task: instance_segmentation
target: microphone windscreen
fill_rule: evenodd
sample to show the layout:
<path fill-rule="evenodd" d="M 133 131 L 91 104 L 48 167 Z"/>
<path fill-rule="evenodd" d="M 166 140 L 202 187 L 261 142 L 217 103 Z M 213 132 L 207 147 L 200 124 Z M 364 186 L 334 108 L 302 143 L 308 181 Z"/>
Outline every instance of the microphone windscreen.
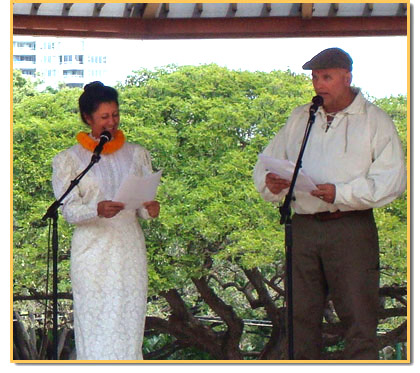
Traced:
<path fill-rule="evenodd" d="M 105 141 L 110 141 L 112 137 L 110 132 L 108 131 L 103 131 L 100 136 L 100 138 L 103 138 L 107 140 Z"/>
<path fill-rule="evenodd" d="M 314 96 L 312 100 L 313 104 L 314 104 L 318 107 L 323 105 L 323 100 L 322 96 L 316 95 L 318 96 Z"/>

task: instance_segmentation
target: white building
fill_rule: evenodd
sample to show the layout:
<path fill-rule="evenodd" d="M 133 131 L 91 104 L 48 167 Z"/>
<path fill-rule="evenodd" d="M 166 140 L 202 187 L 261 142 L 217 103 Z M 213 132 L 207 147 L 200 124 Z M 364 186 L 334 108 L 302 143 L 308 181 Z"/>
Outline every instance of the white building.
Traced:
<path fill-rule="evenodd" d="M 49 86 L 53 88 L 57 88 L 59 83 L 64 83 L 70 87 L 83 87 L 85 84 L 95 80 L 101 80 L 106 79 L 109 69 L 109 57 L 104 51 L 104 40 L 49 37 L 14 36 L 13 41 L 13 68 L 21 70 L 24 76 L 42 80 L 42 83 L 39 87 L 41 90 Z"/>

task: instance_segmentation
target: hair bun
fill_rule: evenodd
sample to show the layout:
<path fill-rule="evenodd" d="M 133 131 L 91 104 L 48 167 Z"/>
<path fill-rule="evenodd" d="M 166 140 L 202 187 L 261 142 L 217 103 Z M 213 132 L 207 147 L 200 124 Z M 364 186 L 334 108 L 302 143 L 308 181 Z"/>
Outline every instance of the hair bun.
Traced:
<path fill-rule="evenodd" d="M 104 84 L 102 82 L 98 81 L 96 81 L 89 83 L 86 86 L 85 84 L 84 91 L 86 92 L 88 90 L 102 88 L 104 87 Z"/>

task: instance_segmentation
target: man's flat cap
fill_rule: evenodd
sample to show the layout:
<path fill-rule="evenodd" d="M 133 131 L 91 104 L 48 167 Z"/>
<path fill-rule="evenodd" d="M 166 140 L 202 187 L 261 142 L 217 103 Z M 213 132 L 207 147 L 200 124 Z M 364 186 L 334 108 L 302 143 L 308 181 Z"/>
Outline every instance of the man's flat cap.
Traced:
<path fill-rule="evenodd" d="M 331 68 L 343 68 L 352 71 L 352 65 L 353 61 L 349 54 L 339 48 L 329 48 L 322 51 L 311 59 L 311 60 L 305 63 L 302 67 L 305 70 L 319 70 Z"/>

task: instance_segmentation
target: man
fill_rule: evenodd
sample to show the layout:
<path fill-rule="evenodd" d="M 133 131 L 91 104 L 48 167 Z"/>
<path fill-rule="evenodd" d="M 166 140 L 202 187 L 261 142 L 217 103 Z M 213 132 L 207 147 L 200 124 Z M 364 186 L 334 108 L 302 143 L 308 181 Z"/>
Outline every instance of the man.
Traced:
<path fill-rule="evenodd" d="M 377 315 L 379 303 L 379 252 L 377 231 L 372 209 L 390 203 L 406 189 L 406 174 L 404 156 L 394 124 L 387 114 L 364 98 L 359 89 L 351 88 L 353 61 L 347 53 L 338 48 L 330 48 L 321 52 L 303 65 L 303 69 L 312 71 L 312 79 L 315 92 L 323 98 L 323 105 L 318 109 L 302 161 L 302 169 L 313 179 L 317 188 L 310 192 L 295 191 L 292 206 L 295 213 L 292 219 L 293 243 L 292 250 L 294 326 L 294 359 L 320 359 L 322 344 L 321 324 L 327 295 L 331 297 L 337 313 L 345 328 L 345 359 L 370 360 L 379 359 L 376 341 Z M 295 109 L 284 126 L 265 149 L 263 154 L 279 159 L 285 159 L 296 162 L 308 120 L 311 103 Z M 254 169 L 254 180 L 257 190 L 266 201 L 280 202 L 287 193 L 290 182 L 267 170 L 259 160 Z"/>

